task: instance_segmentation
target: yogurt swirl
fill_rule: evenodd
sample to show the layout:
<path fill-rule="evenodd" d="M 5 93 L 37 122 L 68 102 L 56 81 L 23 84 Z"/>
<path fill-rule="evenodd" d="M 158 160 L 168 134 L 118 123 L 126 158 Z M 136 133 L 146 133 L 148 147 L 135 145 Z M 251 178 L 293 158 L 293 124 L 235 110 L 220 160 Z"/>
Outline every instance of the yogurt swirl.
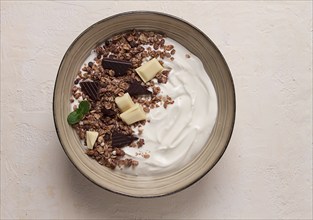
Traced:
<path fill-rule="evenodd" d="M 162 91 L 161 95 L 168 95 L 174 99 L 175 103 L 168 106 L 166 110 L 163 107 L 152 109 L 148 115 L 150 122 L 145 125 L 142 133 L 139 137 L 145 139 L 145 144 L 140 148 L 123 147 L 127 157 L 140 161 L 136 168 L 130 168 L 116 169 L 117 171 L 133 175 L 147 176 L 163 174 L 170 172 L 179 170 L 194 159 L 200 152 L 207 141 L 214 126 L 217 114 L 217 98 L 215 90 L 212 83 L 205 70 L 202 63 L 199 58 L 192 54 L 184 47 L 180 44 L 172 39 L 166 38 L 166 44 L 173 44 L 176 51 L 174 62 L 164 58 L 164 67 L 171 68 L 168 83 L 159 85 Z M 150 158 L 145 158 L 141 155 L 146 153 L 149 154 Z M 189 59 L 186 55 L 190 55 Z"/>

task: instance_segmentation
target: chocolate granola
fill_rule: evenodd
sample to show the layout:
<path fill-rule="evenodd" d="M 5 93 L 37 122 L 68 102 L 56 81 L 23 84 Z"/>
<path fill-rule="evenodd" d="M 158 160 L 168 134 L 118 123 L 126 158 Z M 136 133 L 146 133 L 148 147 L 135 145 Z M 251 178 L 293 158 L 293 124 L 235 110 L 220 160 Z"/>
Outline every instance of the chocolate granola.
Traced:
<path fill-rule="evenodd" d="M 131 125 L 126 124 L 120 117 L 121 111 L 115 102 L 115 97 L 122 97 L 125 93 L 129 93 L 133 102 L 141 105 L 144 112 L 148 113 L 151 109 L 161 107 L 167 108 L 168 105 L 174 103 L 171 97 L 160 95 L 161 89 L 158 84 L 167 83 L 170 72 L 170 69 L 165 69 L 157 74 L 151 81 L 144 83 L 137 73 L 135 69 L 139 67 L 146 61 L 156 58 L 163 65 L 162 59 L 174 59 L 175 50 L 173 45 L 165 45 L 165 35 L 160 33 L 134 30 L 116 35 L 105 41 L 103 45 L 97 47 L 95 51 L 97 55 L 93 62 L 86 63 L 78 74 L 71 91 L 72 95 L 69 102 L 73 103 L 75 99 L 80 100 L 86 100 L 90 102 L 91 106 L 90 110 L 79 123 L 72 125 L 81 140 L 86 144 L 86 131 L 94 131 L 98 132 L 98 136 L 93 148 L 86 151 L 87 155 L 96 160 L 100 164 L 110 168 L 137 166 L 139 161 L 126 158 L 122 147 L 126 146 L 135 147 L 140 147 L 144 144 L 144 140 L 140 137 L 145 125 L 150 120 L 142 120 Z M 138 128 L 138 138 L 134 134 L 134 128 Z M 74 110 L 78 107 L 74 106 Z"/>

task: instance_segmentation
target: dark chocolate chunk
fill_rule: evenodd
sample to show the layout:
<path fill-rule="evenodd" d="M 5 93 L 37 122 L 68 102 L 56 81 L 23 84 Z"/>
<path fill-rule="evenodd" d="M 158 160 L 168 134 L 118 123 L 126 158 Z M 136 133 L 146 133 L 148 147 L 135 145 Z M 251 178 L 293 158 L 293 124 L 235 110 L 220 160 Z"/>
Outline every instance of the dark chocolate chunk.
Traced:
<path fill-rule="evenodd" d="M 138 139 L 138 138 L 131 135 L 126 135 L 122 133 L 117 132 L 113 132 L 112 137 L 112 147 L 123 147 L 130 144 L 134 141 Z"/>
<path fill-rule="evenodd" d="M 114 110 L 110 109 L 103 108 L 102 110 L 103 116 L 113 117 L 117 114 Z"/>
<path fill-rule="evenodd" d="M 82 92 L 83 92 L 87 95 L 88 95 L 90 99 L 94 100 L 98 100 L 99 98 L 99 84 L 98 82 L 88 81 L 83 81 L 85 82 L 80 82 L 80 84 Z"/>
<path fill-rule="evenodd" d="M 137 81 L 133 81 L 130 85 L 128 89 L 125 91 L 128 92 L 131 96 L 138 95 L 143 95 L 147 94 L 147 95 L 151 94 L 151 93 L 145 86 L 141 85 L 141 83 Z"/>
<path fill-rule="evenodd" d="M 108 58 L 103 58 L 102 63 L 103 68 L 106 69 L 110 69 L 114 70 L 115 74 L 115 76 L 121 76 L 126 75 L 127 71 L 131 66 L 132 68 L 132 63 L 129 61 L 120 60 Z"/>

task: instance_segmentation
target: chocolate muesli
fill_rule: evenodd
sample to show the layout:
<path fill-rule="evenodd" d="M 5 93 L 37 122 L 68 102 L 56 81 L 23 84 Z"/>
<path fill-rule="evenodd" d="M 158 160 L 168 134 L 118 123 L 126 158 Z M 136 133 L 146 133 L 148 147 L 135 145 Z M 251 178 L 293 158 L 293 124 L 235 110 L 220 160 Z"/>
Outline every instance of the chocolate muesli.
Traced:
<path fill-rule="evenodd" d="M 166 172 L 171 169 L 180 168 L 195 157 L 200 151 L 212 130 L 217 112 L 217 103 L 215 91 L 206 73 L 200 60 L 181 45 L 163 34 L 150 31 L 132 30 L 127 32 L 115 35 L 93 50 L 90 57 L 86 60 L 73 83 L 72 94 L 70 101 L 73 112 L 68 116 L 68 121 L 76 131 L 84 146 L 88 156 L 96 160 L 100 164 L 112 169 L 132 172 L 136 175 Z M 137 167 L 134 169 L 125 169 L 128 167 Z"/>
<path fill-rule="evenodd" d="M 161 83 L 167 83 L 170 70 L 162 67 L 162 61 L 155 60 L 158 58 L 162 59 L 171 57 L 175 52 L 173 45 L 165 45 L 164 35 L 158 33 L 139 31 L 134 30 L 129 32 L 114 36 L 103 44 L 95 49 L 97 55 L 93 62 L 89 62 L 82 68 L 74 82 L 70 102 L 80 98 L 89 101 L 91 106 L 90 110 L 80 122 L 72 125 L 81 139 L 88 145 L 86 135 L 88 131 L 92 131 L 96 134 L 95 143 L 91 143 L 85 154 L 95 159 L 101 164 L 113 169 L 117 166 L 137 166 L 139 161 L 124 158 L 125 152 L 121 148 L 125 146 L 140 147 L 144 146 L 144 139 L 140 139 L 134 135 L 134 128 L 145 125 L 147 121 L 144 117 L 127 124 L 126 119 L 121 118 L 123 108 L 118 106 L 118 98 L 127 95 L 134 104 L 138 103 L 143 108 L 144 114 L 153 109 L 175 103 L 168 95 L 164 97 L 160 94 L 161 90 L 158 84 Z M 148 72 L 143 72 L 140 77 L 136 71 L 136 68 L 140 67 L 144 60 L 148 60 L 159 63 L 160 70 L 157 69 L 155 74 L 149 75 L 154 70 L 155 66 L 149 67 Z M 149 74 L 148 78 L 143 83 L 142 77 L 147 77 L 143 74 Z M 158 83 L 154 83 L 153 78 L 157 79 Z M 124 108 L 127 110 L 131 106 Z"/>

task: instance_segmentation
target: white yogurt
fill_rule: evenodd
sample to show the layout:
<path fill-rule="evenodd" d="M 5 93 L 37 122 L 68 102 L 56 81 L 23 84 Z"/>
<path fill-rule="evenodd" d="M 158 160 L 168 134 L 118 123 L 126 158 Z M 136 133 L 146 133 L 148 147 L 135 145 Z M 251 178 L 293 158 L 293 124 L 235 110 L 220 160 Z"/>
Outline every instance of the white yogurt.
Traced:
<path fill-rule="evenodd" d="M 217 112 L 217 98 L 214 87 L 205 70 L 201 61 L 180 44 L 172 39 L 166 38 L 165 44 L 173 44 L 176 51 L 173 62 L 168 59 L 164 59 L 164 66 L 172 69 L 169 75 L 169 81 L 165 84 L 159 84 L 162 92 L 161 95 L 168 95 L 174 99 L 175 103 L 169 106 L 165 110 L 162 106 L 151 110 L 148 116 L 151 122 L 145 124 L 143 133 L 139 137 L 145 139 L 145 145 L 139 149 L 128 147 L 123 148 L 128 157 L 132 158 L 139 161 L 139 165 L 134 168 L 125 168 L 120 171 L 133 175 L 144 175 L 148 176 L 170 172 L 178 170 L 193 160 L 199 153 L 207 141 L 215 123 Z M 148 153 L 150 156 L 147 160 L 137 152 Z M 190 59 L 186 57 L 186 54 L 190 55 Z"/>
<path fill-rule="evenodd" d="M 120 169 L 116 168 L 116 172 L 126 173 L 132 175 L 148 176 L 161 174 L 165 174 L 169 172 L 177 171 L 193 160 L 200 152 L 207 141 L 214 126 L 217 114 L 217 97 L 212 83 L 205 70 L 201 61 L 180 44 L 172 39 L 165 38 L 165 45 L 173 44 L 176 52 L 173 56 L 175 58 L 173 62 L 166 58 L 163 60 L 164 66 L 171 69 L 167 84 L 159 84 L 163 96 L 169 95 L 176 103 L 168 105 L 167 109 L 161 107 L 149 110 L 148 116 L 150 123 L 147 122 L 141 135 L 136 131 L 137 137 L 145 139 L 145 144 L 140 148 L 123 147 L 127 157 L 134 159 L 139 161 L 139 165 L 133 168 L 124 168 Z M 93 51 L 84 63 L 87 63 L 95 58 L 96 55 Z M 145 158 L 141 155 L 146 153 L 149 154 L 150 158 Z M 186 57 L 186 54 L 190 55 L 190 59 Z"/>

